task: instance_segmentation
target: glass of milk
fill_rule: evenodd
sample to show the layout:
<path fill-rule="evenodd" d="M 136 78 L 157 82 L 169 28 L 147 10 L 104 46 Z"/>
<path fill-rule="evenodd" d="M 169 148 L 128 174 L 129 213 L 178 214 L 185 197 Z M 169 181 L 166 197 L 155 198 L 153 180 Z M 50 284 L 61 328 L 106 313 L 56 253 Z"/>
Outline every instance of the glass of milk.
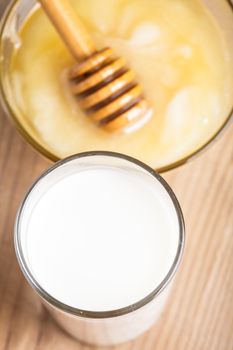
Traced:
<path fill-rule="evenodd" d="M 183 252 L 184 242 L 184 222 L 182 212 L 176 197 L 164 179 L 149 167 L 137 160 L 121 154 L 108 152 L 89 152 L 73 156 L 57 163 L 48 170 L 33 184 L 19 208 L 15 226 L 15 248 L 20 267 L 32 288 L 37 292 L 57 323 L 70 334 L 81 341 L 95 345 L 111 345 L 130 340 L 147 331 L 159 317 L 163 309 Z"/>

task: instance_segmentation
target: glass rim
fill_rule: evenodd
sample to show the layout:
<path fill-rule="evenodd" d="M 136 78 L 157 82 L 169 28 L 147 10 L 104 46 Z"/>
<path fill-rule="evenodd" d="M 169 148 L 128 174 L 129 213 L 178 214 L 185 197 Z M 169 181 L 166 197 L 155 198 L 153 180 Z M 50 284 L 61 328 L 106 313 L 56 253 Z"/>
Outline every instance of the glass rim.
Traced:
<path fill-rule="evenodd" d="M 33 289 L 49 304 L 63 312 L 80 317 L 95 319 L 112 318 L 125 315 L 135 311 L 145 306 L 154 300 L 165 288 L 173 278 L 180 264 L 183 253 L 185 241 L 185 226 L 183 214 L 179 203 L 173 191 L 166 181 L 156 172 L 147 165 L 136 159 L 120 153 L 104 151 L 92 151 L 90 152 L 84 152 L 66 158 L 58 162 L 45 171 L 36 179 L 27 192 L 18 210 L 15 223 L 14 232 L 14 240 L 15 250 L 19 265 L 26 279 Z M 158 286 L 148 295 L 137 302 L 125 307 L 118 309 L 106 311 L 97 311 L 83 310 L 63 303 L 48 293 L 40 286 L 30 269 L 25 259 L 21 243 L 21 237 L 20 226 L 24 208 L 31 194 L 40 181 L 46 177 L 46 176 L 65 164 L 81 158 L 90 157 L 99 156 L 110 157 L 124 160 L 137 166 L 148 173 L 158 181 L 163 187 L 169 196 L 174 207 L 178 221 L 179 233 L 179 241 L 175 258 L 167 274 Z"/>
<path fill-rule="evenodd" d="M 19 121 L 16 115 L 10 105 L 6 96 L 2 82 L 1 75 L 1 69 L 0 71 L 0 97 L 1 103 L 6 113 L 13 122 L 16 128 L 23 138 L 37 151 L 43 156 L 52 162 L 56 162 L 61 160 L 61 158 L 57 156 L 33 138 L 27 130 L 23 126 Z M 177 168 L 182 165 L 186 164 L 202 154 L 206 150 L 217 140 L 231 123 L 233 120 L 233 106 L 226 118 L 224 122 L 217 131 L 213 134 L 211 138 L 207 140 L 204 144 L 197 149 L 186 156 L 172 163 L 158 168 L 155 172 L 163 173 Z M 2 41 L 2 35 L 9 16 L 12 10 L 16 4 L 19 0 L 11 0 L 4 12 L 2 18 L 0 22 L 0 51 L 1 53 Z M 228 3 L 230 7 L 233 15 L 233 0 L 223 0 Z"/>

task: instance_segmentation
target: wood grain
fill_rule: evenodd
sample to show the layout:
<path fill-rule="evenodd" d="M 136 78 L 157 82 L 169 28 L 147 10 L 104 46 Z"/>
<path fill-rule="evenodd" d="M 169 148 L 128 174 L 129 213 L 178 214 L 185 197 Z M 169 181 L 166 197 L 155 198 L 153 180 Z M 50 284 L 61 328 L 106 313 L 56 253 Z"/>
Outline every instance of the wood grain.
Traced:
<path fill-rule="evenodd" d="M 218 143 L 202 156 L 191 163 L 165 175 L 164 176 L 176 193 L 181 203 L 185 216 L 187 231 L 187 241 L 184 259 L 168 304 L 159 322 L 147 333 L 134 341 L 114 348 L 118 350 L 233 350 L 233 141 L 233 131 L 230 127 Z M 0 350 L 88 350 L 92 348 L 80 344 L 71 338 L 55 325 L 49 315 L 38 301 L 25 281 L 17 265 L 13 245 L 13 226 L 17 208 L 27 188 L 38 175 L 48 167 L 50 163 L 32 150 L 20 137 L 1 111 L 0 114 Z M 10 0 L 0 0 L 0 14 L 4 6 Z"/>
<path fill-rule="evenodd" d="M 191 163 L 169 173 L 164 176 L 173 188 L 179 198 L 185 215 L 187 230 L 187 241 L 185 255 L 169 302 L 160 320 L 148 333 L 136 340 L 114 348 L 118 350 L 233 350 L 233 157 L 232 128 L 228 128 L 221 140 L 202 156 Z M 0 350 L 88 350 L 89 347 L 80 344 L 71 338 L 55 325 L 48 314 L 31 291 L 19 270 L 14 253 L 12 233 L 16 211 L 26 189 L 39 174 L 51 164 L 34 151 L 21 138 L 5 117 L 0 113 L 0 273 Z"/>

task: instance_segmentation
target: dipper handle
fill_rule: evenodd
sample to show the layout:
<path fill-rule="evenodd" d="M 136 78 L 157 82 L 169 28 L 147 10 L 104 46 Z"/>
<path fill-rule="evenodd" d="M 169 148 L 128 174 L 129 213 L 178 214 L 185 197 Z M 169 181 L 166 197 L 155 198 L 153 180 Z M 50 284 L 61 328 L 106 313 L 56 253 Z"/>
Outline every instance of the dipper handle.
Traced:
<path fill-rule="evenodd" d="M 39 0 L 43 8 L 47 14 L 57 30 L 63 39 L 68 48 L 76 59 L 77 60 L 82 60 L 92 55 L 96 50 L 93 42 L 90 36 L 82 22 L 74 11 L 68 0 Z"/>

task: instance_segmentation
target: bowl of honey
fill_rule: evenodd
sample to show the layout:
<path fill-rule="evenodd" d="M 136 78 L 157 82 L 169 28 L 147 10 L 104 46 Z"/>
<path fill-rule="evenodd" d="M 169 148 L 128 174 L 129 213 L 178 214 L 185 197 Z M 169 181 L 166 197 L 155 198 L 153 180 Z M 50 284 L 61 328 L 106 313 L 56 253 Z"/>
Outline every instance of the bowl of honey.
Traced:
<path fill-rule="evenodd" d="M 0 39 L 0 88 L 2 104 L 19 131 L 30 144 L 42 154 L 51 160 L 56 161 L 76 153 L 94 150 L 101 150 L 123 153 L 141 160 L 160 172 L 167 171 L 185 163 L 200 153 L 210 145 L 231 121 L 233 108 L 233 4 L 228 0 L 69 0 L 85 24 L 98 48 L 111 47 L 130 64 L 142 86 L 151 111 L 151 117 L 139 128 L 125 132 L 109 133 L 93 124 L 72 99 L 66 81 L 67 69 L 74 64 L 74 60 L 36 0 L 18 0 L 10 2 L 2 17 Z"/>

